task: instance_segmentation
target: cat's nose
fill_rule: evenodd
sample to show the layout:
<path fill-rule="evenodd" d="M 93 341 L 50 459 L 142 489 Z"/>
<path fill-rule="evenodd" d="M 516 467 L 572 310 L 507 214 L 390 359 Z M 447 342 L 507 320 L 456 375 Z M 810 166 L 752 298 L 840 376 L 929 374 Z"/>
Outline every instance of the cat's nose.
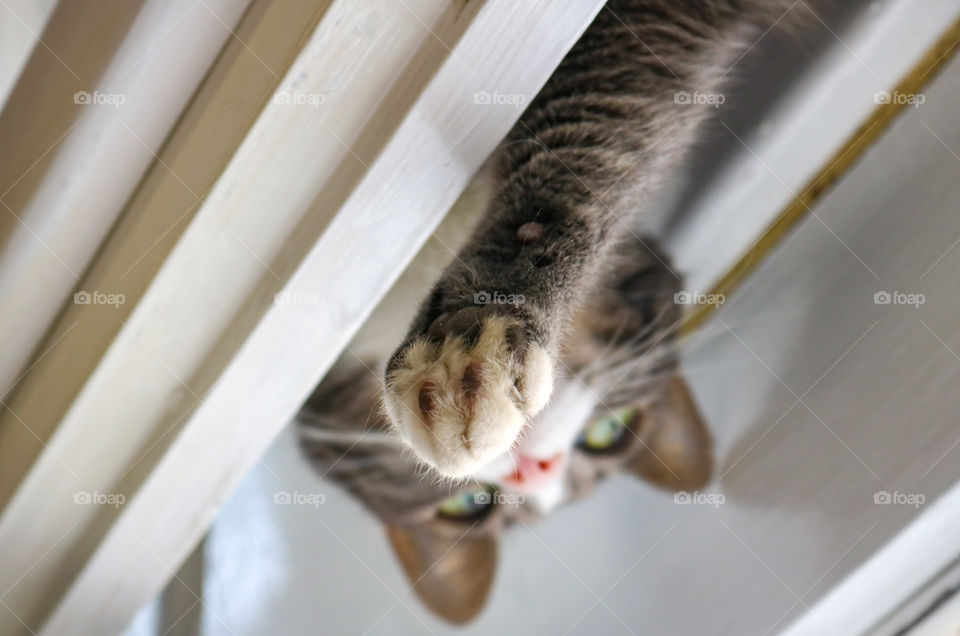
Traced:
<path fill-rule="evenodd" d="M 503 479 L 504 483 L 514 490 L 521 492 L 531 492 L 540 488 L 558 478 L 562 471 L 566 460 L 566 454 L 561 452 L 547 459 L 537 458 L 520 453 L 516 454 L 514 471 Z"/>

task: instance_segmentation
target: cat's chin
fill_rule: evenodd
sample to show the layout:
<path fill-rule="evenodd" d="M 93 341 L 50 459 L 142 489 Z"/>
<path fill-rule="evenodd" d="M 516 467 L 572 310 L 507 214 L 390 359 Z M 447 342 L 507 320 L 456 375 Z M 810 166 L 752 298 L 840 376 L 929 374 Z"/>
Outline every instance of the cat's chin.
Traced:
<path fill-rule="evenodd" d="M 385 406 L 394 427 L 422 461 L 447 478 L 466 478 L 511 449 L 527 422 L 546 405 L 553 387 L 553 361 L 544 348 L 531 342 L 521 357 L 508 346 L 506 335 L 512 326 L 510 319 L 496 316 L 487 318 L 475 347 L 467 347 L 461 339 L 448 339 L 440 347 L 439 353 L 427 340 L 413 342 L 404 354 L 402 366 L 388 378 L 385 396 Z"/>

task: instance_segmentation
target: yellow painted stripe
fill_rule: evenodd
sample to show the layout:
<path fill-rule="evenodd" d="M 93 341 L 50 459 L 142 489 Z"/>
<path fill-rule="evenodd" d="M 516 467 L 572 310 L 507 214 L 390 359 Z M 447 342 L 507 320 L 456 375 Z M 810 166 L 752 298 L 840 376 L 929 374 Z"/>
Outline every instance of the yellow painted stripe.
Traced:
<path fill-rule="evenodd" d="M 848 139 L 767 228 L 753 245 L 720 279 L 710 293 L 730 297 L 744 281 L 810 212 L 812 207 L 863 155 L 868 148 L 879 139 L 906 104 L 880 104 Z M 960 20 L 958 20 L 934 44 L 891 92 L 909 95 L 919 93 L 954 55 L 960 43 Z M 681 333 L 690 333 L 705 323 L 719 307 L 712 305 L 697 305 L 686 317 L 681 329 Z"/>

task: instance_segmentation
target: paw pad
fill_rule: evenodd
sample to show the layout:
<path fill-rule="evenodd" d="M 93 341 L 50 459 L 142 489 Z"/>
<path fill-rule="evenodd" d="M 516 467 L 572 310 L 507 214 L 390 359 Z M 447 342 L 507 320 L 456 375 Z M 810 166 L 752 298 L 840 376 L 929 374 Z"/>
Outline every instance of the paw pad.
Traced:
<path fill-rule="evenodd" d="M 553 360 L 543 347 L 529 340 L 519 319 L 488 309 L 469 307 L 437 320 L 424 335 L 407 345 L 398 355 L 387 376 L 385 406 L 395 427 L 421 459 L 445 475 L 455 477 L 469 475 L 510 448 L 520 434 L 526 422 L 544 407 L 552 389 Z"/>

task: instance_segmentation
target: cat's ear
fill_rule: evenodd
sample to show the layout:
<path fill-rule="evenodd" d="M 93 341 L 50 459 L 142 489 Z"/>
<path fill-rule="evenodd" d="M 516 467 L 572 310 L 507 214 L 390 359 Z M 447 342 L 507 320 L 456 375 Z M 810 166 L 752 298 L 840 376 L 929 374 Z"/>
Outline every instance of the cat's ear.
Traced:
<path fill-rule="evenodd" d="M 701 488 L 709 481 L 713 463 L 712 439 L 686 382 L 680 375 L 672 377 L 666 382 L 662 391 L 653 403 L 643 409 L 643 420 L 639 433 L 642 444 L 638 452 L 632 459 L 629 467 L 635 474 L 659 487 L 674 491 L 691 491 Z"/>
<path fill-rule="evenodd" d="M 439 528 L 429 522 L 418 526 L 406 527 L 387 525 L 387 531 L 390 542 L 418 596 L 434 612 L 448 621 L 459 624 L 469 622 L 484 608 L 493 581 L 497 562 L 498 540 L 493 534 L 474 535 L 451 532 L 449 528 Z"/>

